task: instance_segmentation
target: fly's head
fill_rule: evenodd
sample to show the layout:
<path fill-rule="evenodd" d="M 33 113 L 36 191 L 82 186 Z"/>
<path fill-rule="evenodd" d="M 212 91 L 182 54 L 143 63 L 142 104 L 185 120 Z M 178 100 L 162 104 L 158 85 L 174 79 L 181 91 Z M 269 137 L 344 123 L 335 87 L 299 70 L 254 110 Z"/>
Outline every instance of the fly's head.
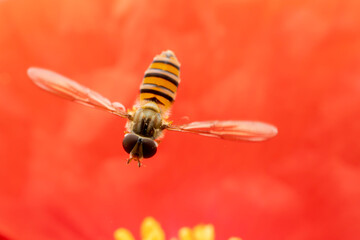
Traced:
<path fill-rule="evenodd" d="M 149 158 L 155 155 L 157 151 L 157 147 L 158 145 L 156 141 L 150 138 L 140 136 L 134 133 L 130 133 L 126 134 L 123 140 L 123 147 L 126 152 L 130 154 L 130 159 L 129 157 L 128 163 L 132 160 L 138 161 L 139 166 L 141 166 L 141 159 L 144 158 Z"/>

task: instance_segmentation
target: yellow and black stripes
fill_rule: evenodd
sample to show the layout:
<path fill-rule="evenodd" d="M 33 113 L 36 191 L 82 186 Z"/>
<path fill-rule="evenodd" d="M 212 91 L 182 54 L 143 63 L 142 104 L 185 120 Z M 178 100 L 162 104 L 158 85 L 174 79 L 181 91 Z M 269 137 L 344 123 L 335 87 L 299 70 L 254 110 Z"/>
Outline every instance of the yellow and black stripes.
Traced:
<path fill-rule="evenodd" d="M 177 88 L 180 82 L 179 73 L 180 75 L 180 65 L 177 59 L 172 51 L 167 50 L 156 56 L 146 72 L 142 83 L 140 87 L 140 101 L 143 103 L 150 101 L 156 102 L 159 105 L 166 110 L 166 109 L 170 108 L 175 99 Z"/>

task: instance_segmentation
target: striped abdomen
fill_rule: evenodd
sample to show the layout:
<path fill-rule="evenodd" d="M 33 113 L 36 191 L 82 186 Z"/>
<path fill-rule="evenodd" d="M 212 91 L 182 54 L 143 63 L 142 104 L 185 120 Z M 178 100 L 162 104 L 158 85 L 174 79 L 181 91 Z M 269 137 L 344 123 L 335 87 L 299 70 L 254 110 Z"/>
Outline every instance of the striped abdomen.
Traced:
<path fill-rule="evenodd" d="M 168 50 L 156 56 L 150 66 L 145 73 L 143 81 L 140 87 L 140 102 L 144 104 L 148 101 L 152 101 L 157 103 L 162 109 L 166 110 L 170 108 L 175 99 L 177 88 L 180 82 L 179 74 L 180 70 L 180 64 L 172 51 Z"/>

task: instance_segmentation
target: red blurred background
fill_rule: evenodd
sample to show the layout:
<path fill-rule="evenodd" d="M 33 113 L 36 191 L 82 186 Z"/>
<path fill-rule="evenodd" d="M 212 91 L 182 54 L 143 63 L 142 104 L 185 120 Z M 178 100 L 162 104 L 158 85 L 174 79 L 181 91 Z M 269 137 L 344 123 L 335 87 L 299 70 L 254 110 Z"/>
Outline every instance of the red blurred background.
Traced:
<path fill-rule="evenodd" d="M 283 1 L 194 0 L 190 1 L 142 0 L 65 0 L 59 1 L 37 0 L 0 0 L 0 235 L 12 239 L 111 239 L 115 228 L 126 227 L 137 234 L 142 218 L 152 216 L 161 222 L 168 237 L 175 236 L 179 228 L 204 222 L 215 224 L 217 240 L 239 235 L 244 239 L 292 239 L 360 239 L 360 150 L 358 139 L 360 132 L 360 2 L 356 0 Z M 181 83 L 172 113 L 175 121 L 187 115 L 191 120 L 234 119 L 262 120 L 279 126 L 279 135 L 274 139 L 261 143 L 231 142 L 180 133 L 167 133 L 155 157 L 144 161 L 146 166 L 140 169 L 135 164 L 125 165 L 127 156 L 121 145 L 125 121 L 109 114 L 59 99 L 37 88 L 25 74 L 29 65 L 49 68 L 72 78 L 111 99 L 131 107 L 136 97 L 143 74 L 155 55 L 166 49 L 173 49 L 182 65 Z"/>

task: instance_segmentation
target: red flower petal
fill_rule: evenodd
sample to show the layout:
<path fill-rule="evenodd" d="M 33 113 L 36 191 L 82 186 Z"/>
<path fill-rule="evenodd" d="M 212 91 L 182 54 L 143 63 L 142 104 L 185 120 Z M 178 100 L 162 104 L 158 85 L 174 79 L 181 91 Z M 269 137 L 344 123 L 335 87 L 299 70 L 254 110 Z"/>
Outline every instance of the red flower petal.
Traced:
<path fill-rule="evenodd" d="M 248 239 L 358 239 L 360 234 L 359 148 L 360 64 L 360 20 L 358 1 L 283 2 L 275 1 L 157 1 L 49 1 L 45 0 L 21 1 L 2 0 L 0 5 L 0 232 L 5 236 L 16 239 L 111 239 L 115 229 L 122 226 L 137 233 L 138 224 L 145 216 L 152 215 L 163 224 L 165 232 L 175 236 L 180 226 L 209 222 L 215 225 L 218 239 L 227 239 L 230 234 Z M 173 121 L 181 121 L 182 116 L 189 116 L 190 121 L 238 119 L 253 119 L 272 123 L 279 127 L 279 135 L 273 140 L 263 143 L 236 143 L 177 133 L 167 133 L 158 150 L 156 157 L 144 161 L 146 168 L 125 165 L 126 155 L 121 146 L 125 122 L 120 118 L 58 99 L 36 88 L 25 74 L 29 65 L 48 68 L 70 77 L 110 98 L 131 107 L 137 95 L 143 73 L 155 55 L 166 49 L 173 49 L 182 65 L 181 83 L 172 114 Z"/>

